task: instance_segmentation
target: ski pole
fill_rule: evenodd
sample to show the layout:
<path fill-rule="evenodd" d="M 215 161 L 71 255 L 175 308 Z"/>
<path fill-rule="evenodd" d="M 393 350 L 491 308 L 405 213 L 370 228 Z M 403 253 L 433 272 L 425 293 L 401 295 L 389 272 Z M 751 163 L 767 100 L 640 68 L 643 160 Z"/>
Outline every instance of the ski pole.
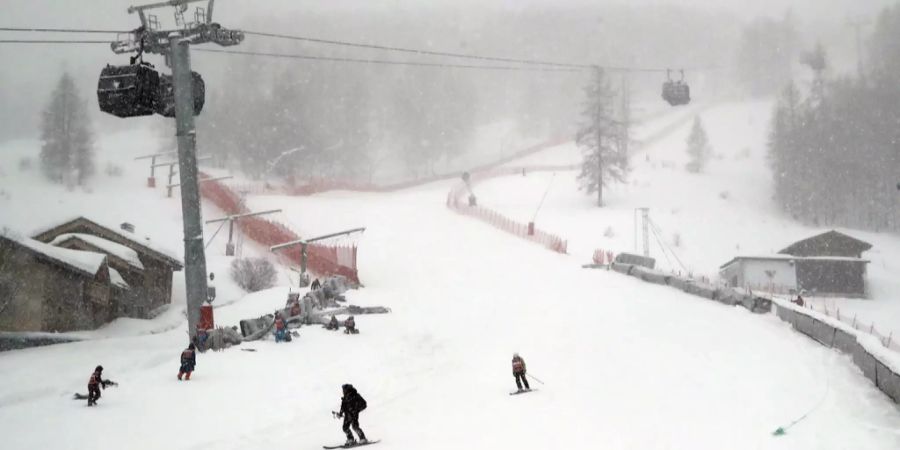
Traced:
<path fill-rule="evenodd" d="M 535 381 L 539 382 L 539 383 L 543 385 L 546 384 L 539 379 L 527 373 L 526 372 L 526 376 L 527 376 Z"/>

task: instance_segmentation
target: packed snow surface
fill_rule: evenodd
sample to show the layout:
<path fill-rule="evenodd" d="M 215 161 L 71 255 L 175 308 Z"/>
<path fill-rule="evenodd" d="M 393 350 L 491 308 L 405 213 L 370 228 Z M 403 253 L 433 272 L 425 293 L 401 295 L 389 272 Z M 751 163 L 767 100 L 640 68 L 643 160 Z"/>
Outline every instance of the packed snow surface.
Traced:
<path fill-rule="evenodd" d="M 305 198 L 277 196 L 247 198 L 250 209 L 278 207 L 303 236 L 365 225 L 359 252 L 360 275 L 366 288 L 346 294 L 352 304 L 390 306 L 392 314 L 357 317 L 359 336 L 305 326 L 289 345 L 266 340 L 215 353 L 201 354 L 191 382 L 177 382 L 178 357 L 186 342 L 181 290 L 171 312 L 153 321 L 117 321 L 81 342 L 0 354 L 0 431 L 5 449 L 81 448 L 176 449 L 316 449 L 344 441 L 339 422 L 329 412 L 338 409 L 341 383 L 353 383 L 369 403 L 360 421 L 369 438 L 381 439 L 379 449 L 792 449 L 900 449 L 900 411 L 845 357 L 797 334 L 773 316 L 758 316 L 610 272 L 582 269 L 583 254 L 559 255 L 447 210 L 444 199 L 453 182 L 442 182 L 391 194 L 328 193 Z M 208 265 L 218 271 L 216 324 L 230 325 L 283 307 L 289 288 L 285 285 L 244 296 L 228 279 L 221 236 L 208 247 Z M 136 223 L 157 240 L 177 249 L 181 239 L 175 201 L 167 201 L 132 177 L 121 194 L 156 215 Z M 106 389 L 96 409 L 71 399 L 73 392 L 84 392 L 89 375 L 98 363 L 119 386 Z M 514 351 L 524 356 L 538 392 L 516 396 L 509 362 Z M 58 192 L 62 209 L 85 197 L 110 195 Z M 773 437 L 771 432 L 814 410 L 783 437 Z M 526 191 L 504 190 L 507 200 L 524 203 L 532 197 Z M 582 197 L 572 195 L 568 207 L 590 217 Z"/>
<path fill-rule="evenodd" d="M 480 204 L 523 223 L 534 220 L 537 227 L 568 239 L 568 252 L 584 263 L 590 262 L 594 250 L 642 252 L 641 228 L 636 225 L 637 209 L 646 207 L 659 232 L 648 236 L 650 254 L 663 270 L 716 278 L 720 267 L 739 255 L 773 255 L 793 243 L 832 229 L 798 223 L 781 211 L 774 199 L 773 176 L 766 162 L 766 140 L 772 109 L 770 100 L 718 105 L 697 111 L 708 134 L 713 156 L 701 174 L 689 173 L 685 168 L 688 158 L 685 144 L 693 122 L 689 120 L 645 146 L 637 146 L 631 159 L 631 170 L 627 184 L 611 184 L 604 192 L 604 208 L 596 208 L 596 197 L 578 190 L 577 171 L 530 172 L 526 175 L 497 178 L 477 184 L 474 189 Z M 844 318 L 858 317 L 867 326 L 873 323 L 882 334 L 900 334 L 900 239 L 896 234 L 837 228 L 842 232 L 872 244 L 873 248 L 861 255 L 867 262 L 869 299 L 806 298 L 820 310 L 826 306 L 833 314 L 838 308 Z M 543 164 L 579 164 L 581 154 L 575 144 L 566 144 L 532 156 Z M 652 134 L 685 116 L 681 111 L 671 118 L 662 117 L 638 127 L 637 136 Z M 670 248 L 672 252 L 663 253 L 662 247 Z"/>

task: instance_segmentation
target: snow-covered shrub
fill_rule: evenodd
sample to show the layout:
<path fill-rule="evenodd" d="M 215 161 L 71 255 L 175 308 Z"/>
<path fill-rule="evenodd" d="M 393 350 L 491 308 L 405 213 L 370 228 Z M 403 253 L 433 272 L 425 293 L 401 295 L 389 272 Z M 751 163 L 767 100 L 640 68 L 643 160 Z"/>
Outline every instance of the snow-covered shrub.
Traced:
<path fill-rule="evenodd" d="M 231 265 L 231 277 L 238 285 L 247 291 L 254 292 L 272 287 L 275 283 L 276 277 L 276 272 L 272 263 L 268 260 L 264 258 L 238 258 L 233 261 Z"/>
<path fill-rule="evenodd" d="M 123 175 L 123 169 L 121 166 L 108 162 L 105 168 L 105 175 L 112 177 L 119 177 Z"/>

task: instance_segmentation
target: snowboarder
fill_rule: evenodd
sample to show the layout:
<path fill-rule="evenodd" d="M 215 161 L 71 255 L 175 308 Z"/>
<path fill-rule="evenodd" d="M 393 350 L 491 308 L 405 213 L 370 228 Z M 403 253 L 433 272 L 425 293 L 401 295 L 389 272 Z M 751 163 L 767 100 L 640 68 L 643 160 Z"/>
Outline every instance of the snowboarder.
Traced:
<path fill-rule="evenodd" d="M 104 390 L 107 386 L 114 383 L 111 381 L 102 379 L 103 366 L 98 365 L 90 377 L 88 384 L 88 401 L 87 406 L 94 406 L 97 404 L 97 400 L 101 397 L 101 386 Z"/>
<path fill-rule="evenodd" d="M 312 283 L 311 286 L 310 286 L 313 291 L 320 289 L 321 285 L 320 281 L 317 277 Z"/>
<path fill-rule="evenodd" d="M 274 322 L 275 334 L 274 332 L 276 342 L 287 341 L 287 336 L 286 323 L 282 317 L 280 312 L 276 312 Z"/>
<path fill-rule="evenodd" d="M 530 391 L 530 387 L 527 380 L 526 375 L 526 365 L 523 358 L 517 353 L 514 353 L 512 360 L 512 368 L 518 390 L 518 392 L 523 391 L 523 383 L 526 390 Z"/>
<path fill-rule="evenodd" d="M 360 332 L 356 329 L 355 325 L 355 321 L 353 316 L 349 316 L 345 321 L 344 324 L 345 328 L 344 333 L 347 334 L 357 334 Z"/>
<path fill-rule="evenodd" d="M 367 404 L 365 400 L 351 384 L 343 384 L 342 389 L 343 394 L 340 411 L 336 416 L 344 419 L 342 429 L 347 436 L 347 440 L 344 446 L 351 446 L 359 444 L 364 444 L 368 442 L 363 431 L 361 429 L 359 423 L 359 413 L 367 408 Z M 358 443 L 351 432 L 351 427 L 357 434 L 359 438 Z"/>
<path fill-rule="evenodd" d="M 325 328 L 329 330 L 338 330 L 339 328 L 339 323 L 335 316 L 336 315 L 331 315 L 330 321 L 325 325 Z"/>
<path fill-rule="evenodd" d="M 181 381 L 183 376 L 186 381 L 190 379 L 191 375 L 195 368 L 196 364 L 196 345 L 192 343 L 181 353 L 180 362 L 180 369 L 177 377 Z"/>

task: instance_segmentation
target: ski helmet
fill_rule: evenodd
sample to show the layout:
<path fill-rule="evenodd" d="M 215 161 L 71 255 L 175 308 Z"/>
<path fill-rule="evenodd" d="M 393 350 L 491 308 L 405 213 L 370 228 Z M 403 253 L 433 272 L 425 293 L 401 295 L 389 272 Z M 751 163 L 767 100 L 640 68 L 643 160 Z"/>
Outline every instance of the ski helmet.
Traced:
<path fill-rule="evenodd" d="M 96 372 L 101 372 L 103 371 L 103 367 L 100 365 L 98 365 L 95 369 Z"/>

